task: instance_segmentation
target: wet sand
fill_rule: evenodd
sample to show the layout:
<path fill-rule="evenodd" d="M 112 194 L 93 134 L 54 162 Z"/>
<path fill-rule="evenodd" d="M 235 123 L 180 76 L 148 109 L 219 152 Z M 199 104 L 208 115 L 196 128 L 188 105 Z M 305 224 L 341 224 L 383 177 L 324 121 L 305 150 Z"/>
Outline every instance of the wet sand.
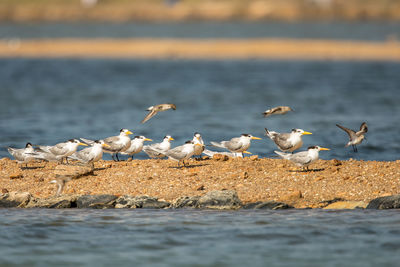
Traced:
<path fill-rule="evenodd" d="M 146 195 L 169 201 L 176 199 L 182 196 L 194 196 L 201 195 L 214 190 L 236 190 L 240 199 L 245 203 L 270 200 L 281 201 L 300 209 L 308 207 L 315 208 L 326 206 L 327 202 L 336 198 L 348 201 L 362 201 L 366 203 L 377 197 L 400 194 L 400 160 L 389 162 L 365 161 L 349 160 L 345 161 L 331 160 L 319 160 L 310 166 L 311 171 L 303 172 L 289 162 L 281 159 L 258 158 L 256 155 L 248 158 L 222 160 L 208 159 L 199 161 L 192 159 L 188 168 L 177 168 L 177 163 L 169 160 L 138 160 L 118 162 L 106 161 L 100 161 L 96 163 L 94 173 L 68 182 L 63 194 L 95 195 L 100 194 L 110 194 L 118 196 L 127 195 Z M 4 192 L 9 191 L 30 192 L 34 197 L 43 198 L 54 195 L 56 191 L 55 185 L 48 182 L 55 178 L 55 168 L 58 163 L 33 162 L 29 163 L 28 168 L 21 169 L 17 162 L 4 157 L 0 162 L 0 189 Z"/>
<path fill-rule="evenodd" d="M 400 43 L 395 41 L 381 42 L 368 42 L 321 40 L 277 39 L 160 39 L 125 39 L 121 40 L 113 39 L 51 39 L 29 40 L 12 39 L 0 41 L 0 57 L 42 57 L 49 58 L 66 57 L 89 58 L 151 58 L 155 59 L 170 58 L 195 59 L 276 59 L 299 60 L 373 60 L 400 61 Z"/>

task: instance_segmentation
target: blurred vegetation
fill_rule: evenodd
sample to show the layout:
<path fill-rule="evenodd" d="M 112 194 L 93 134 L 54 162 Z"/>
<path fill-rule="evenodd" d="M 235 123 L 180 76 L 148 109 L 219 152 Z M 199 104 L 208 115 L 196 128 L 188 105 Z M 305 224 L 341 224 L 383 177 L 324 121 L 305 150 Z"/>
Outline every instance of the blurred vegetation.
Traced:
<path fill-rule="evenodd" d="M 232 20 L 257 21 L 264 20 L 297 21 L 313 20 L 317 21 L 329 20 L 362 21 L 370 20 L 379 21 L 400 21 L 400 0 L 0 0 L 0 21 L 67 21 L 84 20 L 107 21 L 173 21 L 202 20 L 227 21 Z"/>

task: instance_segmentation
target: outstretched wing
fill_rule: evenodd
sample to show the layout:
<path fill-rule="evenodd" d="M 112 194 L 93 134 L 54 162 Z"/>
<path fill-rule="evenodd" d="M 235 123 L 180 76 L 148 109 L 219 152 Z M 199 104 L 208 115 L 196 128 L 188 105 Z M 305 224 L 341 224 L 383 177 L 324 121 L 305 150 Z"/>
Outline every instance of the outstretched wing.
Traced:
<path fill-rule="evenodd" d="M 157 114 L 157 111 L 154 109 L 152 109 L 141 122 L 142 123 L 144 123 Z"/>
<path fill-rule="evenodd" d="M 342 126 L 338 124 L 335 125 L 340 128 L 346 132 L 349 136 L 350 140 L 354 140 L 352 139 L 356 138 L 356 134 L 355 131 L 352 130 Z"/>
<path fill-rule="evenodd" d="M 368 128 L 366 122 L 363 122 L 360 127 L 360 132 L 361 132 L 365 133 L 368 132 Z"/>

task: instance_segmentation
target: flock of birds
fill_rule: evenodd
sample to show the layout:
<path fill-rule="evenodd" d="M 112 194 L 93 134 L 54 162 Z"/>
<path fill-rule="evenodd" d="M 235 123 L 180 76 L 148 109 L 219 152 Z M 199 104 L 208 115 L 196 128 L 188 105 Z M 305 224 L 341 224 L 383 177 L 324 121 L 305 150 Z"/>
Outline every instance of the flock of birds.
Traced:
<path fill-rule="evenodd" d="M 16 159 L 18 163 L 25 164 L 33 160 L 57 161 L 61 163 L 65 161 L 68 165 L 68 159 L 76 160 L 84 164 L 91 164 L 102 159 L 103 152 L 112 154 L 112 159 L 119 162 L 119 154 L 131 156 L 143 151 L 151 158 L 160 158 L 167 157 L 178 162 L 178 168 L 181 162 L 186 167 L 185 161 L 193 156 L 201 156 L 203 153 L 209 156 L 213 156 L 216 154 L 224 154 L 233 157 L 242 157 L 246 154 L 251 154 L 248 150 L 252 140 L 257 140 L 262 139 L 248 134 L 243 134 L 239 137 L 233 138 L 227 141 L 215 142 L 211 142 L 211 146 L 225 149 L 230 152 L 222 152 L 212 151 L 206 148 L 202 137 L 199 133 L 195 133 L 192 140 L 187 141 L 182 145 L 171 149 L 171 141 L 174 140 L 170 135 L 165 136 L 162 142 L 149 145 L 144 145 L 144 141 L 154 141 L 144 136 L 136 136 L 132 139 L 128 136 L 134 133 L 127 129 L 121 129 L 119 135 L 109 137 L 99 140 L 93 140 L 81 138 L 81 140 L 73 139 L 51 146 L 34 146 L 30 143 L 26 144 L 25 148 L 8 148 L 9 153 Z M 288 160 L 300 167 L 308 169 L 308 166 L 319 158 L 319 151 L 330 149 L 318 146 L 311 146 L 305 151 L 294 153 L 295 150 L 299 149 L 303 145 L 302 136 L 313 134 L 300 129 L 294 129 L 288 133 L 281 133 L 269 130 L 265 127 L 265 133 L 276 145 L 282 151 L 273 151 L 278 155 L 284 159 Z M 336 125 L 347 133 L 349 137 L 349 141 L 345 147 L 352 146 L 354 151 L 357 152 L 357 145 L 361 143 L 365 138 L 365 134 L 368 130 L 367 124 L 363 122 L 358 132 L 336 124 Z M 161 111 L 165 111 L 171 109 L 176 110 L 176 105 L 172 104 L 161 104 L 147 108 L 149 112 L 142 122 L 144 123 Z M 263 113 L 264 117 L 279 114 L 285 114 L 293 109 L 284 105 L 267 110 Z M 77 150 L 80 145 L 89 147 L 78 151 Z"/>

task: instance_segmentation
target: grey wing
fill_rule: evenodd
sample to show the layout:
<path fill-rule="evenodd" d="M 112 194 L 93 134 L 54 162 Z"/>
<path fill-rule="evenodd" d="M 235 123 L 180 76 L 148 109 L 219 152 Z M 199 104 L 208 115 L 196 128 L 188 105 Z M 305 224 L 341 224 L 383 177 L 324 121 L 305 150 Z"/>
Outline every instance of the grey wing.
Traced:
<path fill-rule="evenodd" d="M 355 137 L 356 139 L 356 135 L 355 131 L 352 130 L 348 128 L 342 126 L 338 124 L 335 125 L 340 128 L 346 132 L 349 136 L 352 141 Z"/>
<path fill-rule="evenodd" d="M 179 146 L 166 152 L 166 155 L 173 158 L 177 159 L 181 159 L 185 157 L 186 155 L 186 153 L 182 151 L 183 147 L 184 146 Z"/>
<path fill-rule="evenodd" d="M 243 145 L 241 141 L 240 143 L 240 138 L 233 138 L 229 141 L 223 141 L 223 143 L 227 149 L 232 150 L 230 151 L 235 151 L 241 149 Z"/>
<path fill-rule="evenodd" d="M 312 160 L 310 156 L 309 156 L 307 151 L 302 151 L 304 152 L 299 152 L 295 154 L 291 155 L 290 160 L 294 162 L 302 165 L 309 164 L 311 161 Z"/>
<path fill-rule="evenodd" d="M 80 138 L 83 142 L 90 145 L 94 143 L 95 141 L 88 139 L 84 138 Z"/>
<path fill-rule="evenodd" d="M 144 123 L 157 114 L 157 110 L 156 112 L 154 109 L 150 111 L 141 122 L 142 123 Z"/>
<path fill-rule="evenodd" d="M 53 153 L 55 155 L 62 155 L 66 153 L 67 151 L 68 153 L 68 149 L 65 148 L 66 143 L 60 143 L 58 144 L 57 144 L 49 149 L 51 153 Z"/>
<path fill-rule="evenodd" d="M 288 140 L 290 136 L 290 134 L 288 133 L 282 133 L 275 136 L 274 141 L 282 150 L 287 150 L 293 147 L 293 143 L 292 145 Z"/>
<path fill-rule="evenodd" d="M 162 150 L 161 145 L 160 143 L 156 143 L 148 146 L 153 149 Z"/>

